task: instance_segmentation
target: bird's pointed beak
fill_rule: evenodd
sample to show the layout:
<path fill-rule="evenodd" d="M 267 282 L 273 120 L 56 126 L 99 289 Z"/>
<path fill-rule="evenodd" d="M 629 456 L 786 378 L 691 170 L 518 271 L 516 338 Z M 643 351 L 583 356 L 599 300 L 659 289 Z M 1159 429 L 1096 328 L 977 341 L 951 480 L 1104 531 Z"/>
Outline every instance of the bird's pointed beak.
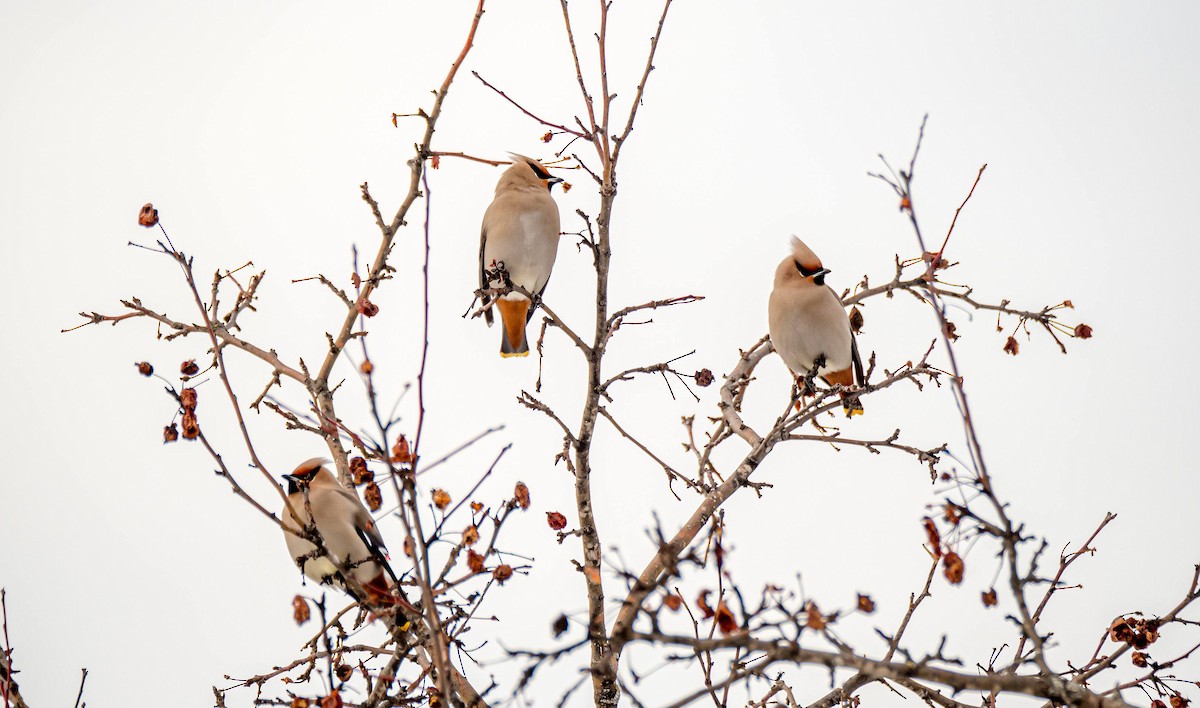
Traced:
<path fill-rule="evenodd" d="M 552 190 L 553 186 L 561 183 L 565 181 L 559 177 L 551 177 L 547 180 L 548 184 L 548 190 Z"/>

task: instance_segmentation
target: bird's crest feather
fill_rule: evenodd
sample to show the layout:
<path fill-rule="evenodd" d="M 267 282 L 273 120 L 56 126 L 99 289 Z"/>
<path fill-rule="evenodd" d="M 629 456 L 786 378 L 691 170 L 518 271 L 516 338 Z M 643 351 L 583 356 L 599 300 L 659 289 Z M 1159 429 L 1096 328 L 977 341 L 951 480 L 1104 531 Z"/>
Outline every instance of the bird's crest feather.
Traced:
<path fill-rule="evenodd" d="M 799 265 L 808 270 L 819 270 L 823 268 L 820 258 L 802 241 L 797 237 L 793 235 L 791 238 L 791 245 L 794 259 Z"/>
<path fill-rule="evenodd" d="M 296 476 L 304 476 L 312 473 L 318 470 L 326 463 L 330 462 L 329 458 L 319 457 L 315 457 L 303 462 L 295 468 L 292 474 Z"/>

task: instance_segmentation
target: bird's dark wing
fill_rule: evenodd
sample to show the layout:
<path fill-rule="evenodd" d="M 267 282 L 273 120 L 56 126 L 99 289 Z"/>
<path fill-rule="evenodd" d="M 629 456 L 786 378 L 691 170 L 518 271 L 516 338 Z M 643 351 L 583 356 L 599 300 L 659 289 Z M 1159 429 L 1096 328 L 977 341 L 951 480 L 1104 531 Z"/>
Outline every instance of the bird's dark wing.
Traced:
<path fill-rule="evenodd" d="M 540 290 L 536 293 L 537 301 L 533 303 L 527 312 L 526 317 L 526 323 L 530 322 L 534 314 L 536 307 L 540 302 L 549 282 L 550 277 L 548 274 L 546 282 Z"/>
<path fill-rule="evenodd" d="M 356 533 L 367 547 L 372 556 L 372 559 L 382 567 L 393 582 L 399 582 L 388 561 L 386 548 L 381 539 L 361 528 L 356 527 Z"/>
<path fill-rule="evenodd" d="M 854 371 L 856 384 L 862 386 L 866 386 L 865 374 L 858 347 L 856 337 L 852 330 L 851 335 L 851 348 L 852 364 Z"/>
<path fill-rule="evenodd" d="M 479 265 L 480 289 L 485 291 L 488 287 L 488 282 L 486 274 L 487 266 L 484 260 L 487 236 L 486 229 L 481 229 L 481 235 L 479 255 Z M 484 317 L 488 327 L 492 326 L 494 320 L 494 316 L 490 307 L 484 310 Z M 486 295 L 482 299 L 481 306 L 486 307 L 490 302 Z"/>

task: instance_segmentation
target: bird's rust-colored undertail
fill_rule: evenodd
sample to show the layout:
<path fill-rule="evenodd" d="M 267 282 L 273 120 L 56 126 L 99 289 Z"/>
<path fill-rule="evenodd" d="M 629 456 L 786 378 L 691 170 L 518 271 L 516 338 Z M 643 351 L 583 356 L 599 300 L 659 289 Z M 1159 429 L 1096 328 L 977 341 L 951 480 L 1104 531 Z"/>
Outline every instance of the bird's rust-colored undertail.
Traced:
<path fill-rule="evenodd" d="M 528 356 L 529 349 L 525 331 L 528 311 L 531 304 L 529 300 L 524 298 L 514 299 L 501 298 L 495 303 L 500 312 L 503 325 L 501 348 L 501 355 L 505 357 Z"/>

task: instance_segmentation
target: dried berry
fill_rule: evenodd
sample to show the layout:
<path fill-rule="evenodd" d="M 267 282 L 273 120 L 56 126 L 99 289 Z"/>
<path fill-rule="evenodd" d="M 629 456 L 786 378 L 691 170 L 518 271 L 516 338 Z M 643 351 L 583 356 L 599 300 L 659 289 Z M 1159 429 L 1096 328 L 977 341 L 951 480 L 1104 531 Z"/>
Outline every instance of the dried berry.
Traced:
<path fill-rule="evenodd" d="M 158 222 L 158 213 L 151 203 L 146 203 L 141 207 L 138 218 L 138 224 L 148 228 L 155 226 Z"/>
<path fill-rule="evenodd" d="M 1166 704 L 1162 700 L 1154 699 L 1150 705 L 1150 708 L 1167 708 Z"/>
<path fill-rule="evenodd" d="M 366 298 L 363 298 L 359 300 L 357 307 L 357 311 L 364 316 L 369 318 L 375 316 L 379 311 L 379 307 Z"/>
<path fill-rule="evenodd" d="M 954 551 L 948 551 L 943 558 L 943 569 L 944 575 L 948 582 L 955 585 L 959 584 L 963 581 L 964 575 L 964 564 L 961 558 Z"/>
<path fill-rule="evenodd" d="M 514 501 L 522 510 L 526 510 L 530 508 L 531 502 L 530 493 L 528 487 L 524 483 L 519 481 L 515 486 L 514 491 Z"/>
<path fill-rule="evenodd" d="M 311 704 L 307 699 L 300 697 L 293 697 L 293 698 L 290 704 L 290 708 L 310 708 Z"/>
<path fill-rule="evenodd" d="M 471 546 L 478 542 L 480 536 L 477 527 L 473 525 L 470 525 L 464 530 L 462 536 L 462 544 L 465 546 Z"/>
<path fill-rule="evenodd" d="M 943 515 L 944 520 L 957 527 L 961 519 L 958 506 L 950 502 L 946 502 Z"/>
<path fill-rule="evenodd" d="M 1011 355 L 1015 356 L 1019 354 L 1019 344 L 1014 336 L 1009 336 L 1003 348 L 1003 351 Z"/>
<path fill-rule="evenodd" d="M 563 181 L 565 182 L 562 182 L 562 190 L 564 193 L 568 192 L 572 189 L 572 185 L 568 182 Z"/>
<path fill-rule="evenodd" d="M 552 140 L 553 136 L 552 132 L 548 131 L 540 138 L 543 143 L 548 143 Z"/>
<path fill-rule="evenodd" d="M 1187 699 L 1180 694 L 1176 693 L 1170 697 L 1170 702 L 1171 708 L 1185 708 L 1190 705 L 1190 700 Z"/>
<path fill-rule="evenodd" d="M 355 457 L 350 459 L 349 464 L 349 469 L 353 482 L 355 486 L 374 481 L 374 473 L 368 469 L 365 459 L 361 457 Z"/>
<path fill-rule="evenodd" d="M 714 376 L 710 369 L 705 368 L 695 372 L 694 379 L 697 385 L 701 387 L 706 387 L 712 384 L 714 380 Z"/>
<path fill-rule="evenodd" d="M 1131 655 L 1131 662 L 1134 666 L 1143 668 L 1148 666 L 1148 657 L 1145 653 L 1138 651 L 1134 651 Z"/>
<path fill-rule="evenodd" d="M 442 489 L 434 489 L 432 493 L 432 500 L 436 508 L 444 511 L 450 504 L 452 500 L 448 492 Z"/>
<path fill-rule="evenodd" d="M 940 558 L 942 554 L 940 536 L 938 530 L 934 521 L 928 517 L 923 517 L 922 522 L 927 534 L 928 545 L 935 558 Z"/>
<path fill-rule="evenodd" d="M 982 602 L 985 607 L 995 607 L 998 603 L 997 591 L 993 588 L 987 591 L 982 593 Z"/>
<path fill-rule="evenodd" d="M 943 334 L 952 342 L 957 341 L 960 337 L 956 332 L 956 325 L 953 321 L 946 320 L 943 329 Z"/>
<path fill-rule="evenodd" d="M 306 600 L 301 595 L 296 595 L 292 601 L 293 611 L 293 618 L 297 625 L 302 625 L 310 619 L 311 615 L 309 606 Z"/>
<path fill-rule="evenodd" d="M 469 569 L 476 574 L 483 573 L 485 570 L 484 557 L 472 549 L 468 551 L 467 564 Z"/>
<path fill-rule="evenodd" d="M 862 612 L 869 614 L 873 613 L 876 609 L 876 605 L 872 598 L 864 594 L 857 594 L 857 609 Z"/>
<path fill-rule="evenodd" d="M 1126 618 L 1122 617 L 1118 617 L 1111 623 L 1109 634 L 1111 640 L 1115 642 L 1127 643 L 1131 643 L 1134 635 L 1133 630 Z"/>
<path fill-rule="evenodd" d="M 513 570 L 511 566 L 507 564 L 501 564 L 494 569 L 493 573 L 493 577 L 499 584 L 503 585 L 507 580 L 511 578 L 513 574 Z"/>
<path fill-rule="evenodd" d="M 411 536 L 406 536 L 403 542 L 402 547 L 403 552 L 405 556 L 411 558 L 415 557 L 414 552 L 413 540 L 412 540 Z"/>
<path fill-rule="evenodd" d="M 563 514 L 556 512 L 547 512 L 547 522 L 550 528 L 554 530 L 559 531 L 565 528 L 567 524 L 567 519 Z"/>
<path fill-rule="evenodd" d="M 738 624 L 736 619 L 733 614 L 724 601 L 720 601 L 716 613 L 716 621 L 719 629 L 722 633 L 727 635 L 737 630 Z"/>
<path fill-rule="evenodd" d="M 663 606 L 672 611 L 678 611 L 682 606 L 683 601 L 681 596 L 671 593 L 673 594 L 667 594 L 663 599 Z"/>
<path fill-rule="evenodd" d="M 143 361 L 135 364 L 137 368 L 139 374 L 147 377 L 152 375 L 154 370 L 151 364 L 147 362 Z"/>
<path fill-rule="evenodd" d="M 175 422 L 169 425 L 164 427 L 163 434 L 164 444 L 176 441 L 179 436 L 179 432 Z"/>
<path fill-rule="evenodd" d="M 815 602 L 810 601 L 805 605 L 806 619 L 806 626 L 811 629 L 820 631 L 826 629 L 826 623 L 825 619 L 820 612 Z"/>
<path fill-rule="evenodd" d="M 405 436 L 401 434 L 392 449 L 392 454 L 391 461 L 400 464 L 410 464 L 415 461 L 410 449 L 409 444 Z"/>
<path fill-rule="evenodd" d="M 713 617 L 715 613 L 708 603 L 708 597 L 711 591 L 707 590 L 702 590 L 697 598 L 696 603 L 697 608 L 701 610 L 704 618 L 708 619 Z"/>
<path fill-rule="evenodd" d="M 1081 323 L 1074 328 L 1074 336 L 1081 339 L 1090 339 L 1093 335 L 1093 330 L 1089 325 Z"/>
<path fill-rule="evenodd" d="M 1148 644 L 1153 644 L 1159 637 L 1159 620 L 1147 620 L 1142 631 L 1146 638 Z"/>
<path fill-rule="evenodd" d="M 909 210 L 913 207 L 912 206 L 911 199 L 907 196 L 903 196 L 901 200 L 900 205 L 900 211 Z"/>
<path fill-rule="evenodd" d="M 181 420 L 182 432 L 183 439 L 193 440 L 199 437 L 200 431 L 194 410 L 188 409 L 185 410 Z"/>
<path fill-rule="evenodd" d="M 188 376 L 193 376 L 199 372 L 199 368 L 195 360 L 191 359 L 183 362 L 180 367 L 181 374 Z"/>
<path fill-rule="evenodd" d="M 924 252 L 922 255 L 922 261 L 928 265 L 932 265 L 933 270 L 939 270 L 948 267 L 948 263 L 944 259 L 941 253 L 929 252 Z"/>
<path fill-rule="evenodd" d="M 470 507 L 473 513 L 480 513 L 483 509 L 483 504 L 479 502 L 474 502 L 474 501 L 470 503 Z"/>
<path fill-rule="evenodd" d="M 568 630 L 569 626 L 568 618 L 564 615 L 560 614 L 555 620 L 552 625 L 552 632 L 554 637 L 557 638 L 564 634 Z"/>
<path fill-rule="evenodd" d="M 860 309 L 856 306 L 853 306 L 849 314 L 849 320 L 851 328 L 854 333 L 860 333 L 864 323 L 864 319 Z"/>
<path fill-rule="evenodd" d="M 364 360 L 360 365 L 360 370 L 364 375 L 368 375 L 372 374 L 374 368 L 373 363 L 369 360 Z"/>
<path fill-rule="evenodd" d="M 379 511 L 382 505 L 382 499 L 380 487 L 375 482 L 371 481 L 364 486 L 363 491 L 364 502 L 370 511 L 375 512 Z"/>
<path fill-rule="evenodd" d="M 320 704 L 320 708 L 343 708 L 344 704 L 337 689 L 333 689 L 327 697 L 321 699 Z"/>
<path fill-rule="evenodd" d="M 345 682 L 349 680 L 353 673 L 353 668 L 349 665 L 342 663 L 336 665 L 334 671 L 339 681 Z"/>
<path fill-rule="evenodd" d="M 198 402 L 198 396 L 196 390 L 193 388 L 183 388 L 180 393 L 180 405 L 185 411 L 189 410 L 194 411 Z"/>

